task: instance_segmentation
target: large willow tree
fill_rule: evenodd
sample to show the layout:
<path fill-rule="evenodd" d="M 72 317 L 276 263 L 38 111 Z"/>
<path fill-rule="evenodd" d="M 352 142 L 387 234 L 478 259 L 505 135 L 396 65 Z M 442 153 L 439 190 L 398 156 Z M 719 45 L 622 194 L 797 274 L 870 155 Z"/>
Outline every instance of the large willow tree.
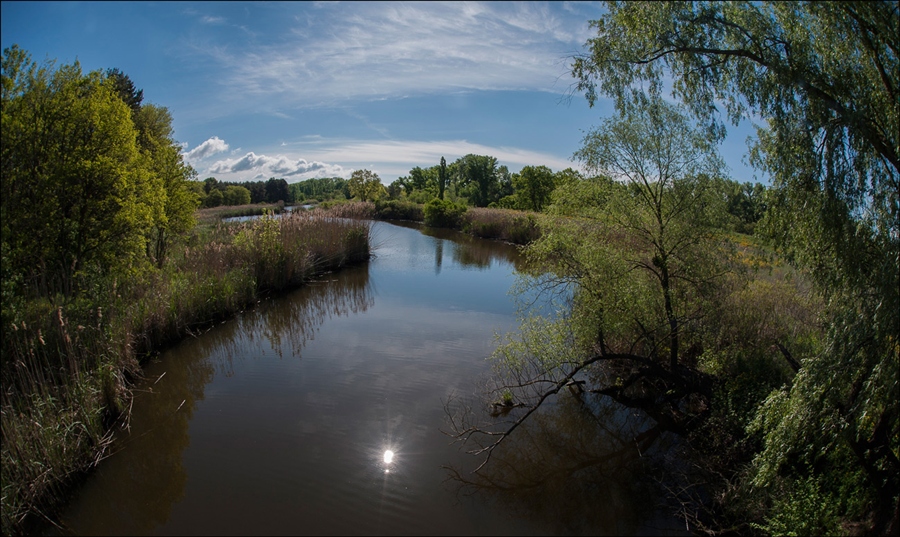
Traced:
<path fill-rule="evenodd" d="M 827 336 L 821 352 L 798 357 L 801 367 L 791 385 L 772 394 L 760 411 L 754 426 L 764 435 L 764 447 L 756 459 L 754 485 L 767 489 L 796 475 L 812 475 L 808 490 L 844 488 L 839 494 L 852 495 L 866 489 L 873 502 L 875 531 L 897 530 L 897 504 L 900 493 L 900 379 L 900 198 L 900 7 L 894 2 L 607 2 L 607 13 L 591 23 L 597 34 L 571 66 L 577 89 L 593 104 L 602 94 L 613 98 L 620 107 L 632 100 L 636 86 L 659 92 L 670 82 L 672 92 L 715 137 L 725 135 L 721 109 L 733 123 L 745 117 L 762 123 L 750 152 L 755 165 L 771 174 L 773 195 L 765 224 L 769 236 L 796 265 L 807 271 L 825 300 Z M 844 476 L 836 476 L 828 467 L 844 458 L 855 462 L 841 466 Z"/>

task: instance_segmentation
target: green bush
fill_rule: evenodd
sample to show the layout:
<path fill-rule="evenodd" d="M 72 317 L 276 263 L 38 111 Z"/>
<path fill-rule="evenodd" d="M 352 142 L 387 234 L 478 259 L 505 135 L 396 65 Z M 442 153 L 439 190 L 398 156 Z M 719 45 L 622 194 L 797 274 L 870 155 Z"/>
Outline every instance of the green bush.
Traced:
<path fill-rule="evenodd" d="M 379 200 L 375 202 L 375 218 L 383 220 L 406 220 L 420 222 L 424 221 L 424 213 L 422 205 L 410 201 L 398 200 Z"/>
<path fill-rule="evenodd" d="M 467 208 L 463 205 L 457 204 L 448 200 L 433 199 L 424 206 L 424 224 L 431 227 L 452 228 L 459 228 L 462 217 L 466 212 Z"/>

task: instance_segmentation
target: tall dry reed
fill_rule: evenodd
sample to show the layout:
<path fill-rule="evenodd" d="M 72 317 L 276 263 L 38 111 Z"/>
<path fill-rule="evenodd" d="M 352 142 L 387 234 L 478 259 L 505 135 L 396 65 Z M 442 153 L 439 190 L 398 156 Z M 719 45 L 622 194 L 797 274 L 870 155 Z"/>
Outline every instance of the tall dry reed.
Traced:
<path fill-rule="evenodd" d="M 47 299 L 33 300 L 16 313 L 16 320 L 3 328 L 0 407 L 2 423 L 2 534 L 28 532 L 28 523 L 38 519 L 52 520 L 51 510 L 62 501 L 73 477 L 100 461 L 111 441 L 115 426 L 127 424 L 131 382 L 141 374 L 138 359 L 258 301 L 261 296 L 299 285 L 321 273 L 370 258 L 369 225 L 363 220 L 336 217 L 318 210 L 231 224 L 219 223 L 207 230 L 203 241 L 186 249 L 161 271 L 150 268 L 121 281 L 110 279 L 99 298 L 69 300 L 70 306 L 53 306 Z M 365 207 L 347 208 L 358 213 Z"/>

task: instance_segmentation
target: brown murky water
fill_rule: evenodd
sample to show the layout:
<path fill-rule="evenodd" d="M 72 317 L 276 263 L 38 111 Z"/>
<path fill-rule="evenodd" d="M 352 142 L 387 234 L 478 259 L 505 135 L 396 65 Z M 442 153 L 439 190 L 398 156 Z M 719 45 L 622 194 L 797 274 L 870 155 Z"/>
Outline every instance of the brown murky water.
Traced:
<path fill-rule="evenodd" d="M 95 535 L 162 534 L 411 534 L 656 534 L 678 530 L 677 522 L 657 515 L 651 498 L 629 477 L 608 471 L 584 485 L 545 487 L 537 497 L 509 489 L 471 493 L 449 477 L 446 465 L 461 469 L 464 476 L 480 462 L 449 442 L 444 405 L 450 395 L 476 401 L 477 383 L 490 371 L 489 356 L 496 345 L 495 334 L 516 330 L 515 304 L 509 293 L 520 258 L 516 247 L 418 226 L 373 223 L 376 258 L 368 264 L 326 276 L 311 285 L 267 302 L 167 351 L 146 368 L 147 379 L 135 399 L 129 434 L 120 434 L 112 456 L 105 460 L 76 492 L 61 520 L 66 532 Z M 522 476 L 546 474 L 555 459 L 571 462 L 576 455 L 554 448 L 554 457 L 541 452 L 555 440 L 596 427 L 560 403 L 497 457 L 498 465 L 515 464 Z M 586 446 L 569 441 L 581 453 Z"/>

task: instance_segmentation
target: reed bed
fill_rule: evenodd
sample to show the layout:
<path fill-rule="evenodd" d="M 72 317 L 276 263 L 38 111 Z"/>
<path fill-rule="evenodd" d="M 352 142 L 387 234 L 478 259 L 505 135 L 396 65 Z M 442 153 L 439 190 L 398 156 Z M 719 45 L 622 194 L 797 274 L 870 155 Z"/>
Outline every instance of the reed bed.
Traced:
<path fill-rule="evenodd" d="M 521 245 L 527 244 L 539 238 L 540 232 L 536 213 L 520 211 L 509 209 L 487 208 L 470 208 L 461 216 L 461 227 L 463 231 L 478 237 L 505 241 Z"/>
<path fill-rule="evenodd" d="M 51 510 L 61 502 L 75 477 L 104 458 L 116 428 L 127 426 L 131 384 L 141 374 L 139 359 L 234 313 L 271 294 L 300 285 L 322 273 L 370 258 L 369 225 L 364 221 L 339 217 L 320 211 L 302 211 L 275 218 L 271 213 L 256 221 L 215 225 L 200 244 L 193 245 L 163 270 L 147 270 L 122 282 L 110 281 L 99 296 L 52 305 L 48 299 L 32 299 L 16 311 L 14 320 L 3 327 L 0 408 L 2 423 L 2 534 L 28 533 L 32 522 L 52 519 Z"/>

